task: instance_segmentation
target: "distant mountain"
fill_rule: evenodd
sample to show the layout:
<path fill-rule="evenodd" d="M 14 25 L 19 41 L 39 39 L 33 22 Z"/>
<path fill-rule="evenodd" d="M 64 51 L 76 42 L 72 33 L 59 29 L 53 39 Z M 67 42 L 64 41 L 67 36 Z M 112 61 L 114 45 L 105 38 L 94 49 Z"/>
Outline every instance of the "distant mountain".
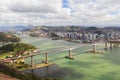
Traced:
<path fill-rule="evenodd" d="M 20 31 L 30 29 L 34 28 L 34 26 L 32 25 L 28 25 L 26 26 L 22 25 L 19 25 L 15 26 L 0 26 L 0 32 L 6 32 L 12 30 L 16 31 Z"/>
<path fill-rule="evenodd" d="M 112 30 L 115 31 L 120 32 L 120 27 L 106 27 L 102 29 L 108 30 Z"/>
<path fill-rule="evenodd" d="M 38 31 L 51 32 L 77 32 L 83 29 L 85 29 L 84 27 L 72 26 L 63 27 L 65 26 L 56 27 L 54 26 L 55 27 L 49 26 L 37 26 L 33 28 L 28 30 L 29 31 L 36 31 L 40 30 Z"/>
<path fill-rule="evenodd" d="M 55 27 L 49 26 L 36 26 L 36 27 L 28 29 L 27 31 L 34 32 L 32 33 L 37 32 L 75 32 L 88 33 L 88 32 L 92 33 L 103 34 L 109 32 L 120 32 L 120 27 L 106 27 L 102 28 L 93 26 L 86 27 L 82 26 L 63 26 L 57 27 L 53 26 Z"/>

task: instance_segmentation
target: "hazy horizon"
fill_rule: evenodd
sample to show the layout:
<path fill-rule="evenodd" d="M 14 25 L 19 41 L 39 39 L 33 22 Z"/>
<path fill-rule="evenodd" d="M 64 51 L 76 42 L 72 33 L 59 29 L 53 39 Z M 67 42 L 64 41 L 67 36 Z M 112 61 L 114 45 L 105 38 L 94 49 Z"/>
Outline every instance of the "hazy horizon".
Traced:
<path fill-rule="evenodd" d="M 38 25 L 26 24 L 27 25 L 22 24 L 18 24 L 18 25 L 0 25 L 0 28 L 6 27 L 4 28 L 9 27 L 17 27 L 18 26 L 18 27 L 22 26 L 27 27 L 35 27 L 40 26 L 45 27 L 43 26 L 50 27 L 68 27 L 72 26 L 77 27 L 95 27 L 99 28 L 110 27 L 120 27 L 120 25 L 101 25 L 103 24 L 99 25 L 86 25 L 88 24 L 82 25 Z"/>

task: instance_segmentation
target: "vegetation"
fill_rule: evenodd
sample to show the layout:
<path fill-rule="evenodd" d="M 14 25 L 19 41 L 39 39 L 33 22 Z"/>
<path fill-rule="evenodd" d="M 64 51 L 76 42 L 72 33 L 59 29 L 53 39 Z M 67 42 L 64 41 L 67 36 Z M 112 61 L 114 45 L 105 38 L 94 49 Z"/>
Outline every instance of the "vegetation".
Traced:
<path fill-rule="evenodd" d="M 11 43 L 13 44 L 2 45 L 4 46 L 0 47 L 1 54 L 2 53 L 15 52 L 21 52 L 22 51 L 33 50 L 37 48 L 33 46 L 25 43 Z"/>
<path fill-rule="evenodd" d="M 60 36 L 52 32 L 51 35 L 51 37 L 58 37 Z"/>
<path fill-rule="evenodd" d="M 1 63 L 0 64 L 0 73 L 1 73 L 12 76 L 13 77 L 19 78 L 21 80 L 59 80 L 61 79 L 57 79 L 55 78 L 56 79 L 50 78 L 40 78 L 34 75 L 32 75 L 28 73 L 21 72 L 11 67 L 8 67 L 8 66 Z"/>
<path fill-rule="evenodd" d="M 2 32 L 0 32 L 0 42 L 19 42 L 20 40 L 20 38 L 15 36 L 11 34 L 6 34 Z"/>
<path fill-rule="evenodd" d="M 62 27 L 54 27 L 42 26 L 38 26 L 28 31 L 32 32 L 37 31 L 50 32 L 58 32 L 56 31 L 65 32 L 66 31 L 71 32 L 80 31 L 81 28 L 76 26 L 72 26 Z"/>
<path fill-rule="evenodd" d="M 28 65 L 23 62 L 21 62 L 19 61 L 23 60 L 22 58 L 21 60 L 17 60 L 14 64 L 14 66 L 10 63 L 0 63 L 0 73 L 2 73 L 10 76 L 15 77 L 21 80 L 59 80 L 61 79 L 51 78 L 41 78 L 31 74 L 22 72 L 20 71 L 18 71 L 18 69 L 21 70 L 19 69 L 30 67 Z M 29 53 L 29 49 L 31 51 L 36 49 L 37 48 L 33 46 L 28 44 L 22 43 L 9 43 L 11 44 L 2 45 L 4 46 L 0 47 L 0 51 L 3 53 L 5 53 L 0 56 L 2 56 L 3 55 L 4 57 L 10 55 L 12 51 L 12 54 L 15 53 L 13 54 L 17 53 L 15 54 L 20 53 L 22 52 L 20 51 L 25 52 L 23 51 L 28 51 Z M 18 62 L 20 62 L 19 65 Z"/>

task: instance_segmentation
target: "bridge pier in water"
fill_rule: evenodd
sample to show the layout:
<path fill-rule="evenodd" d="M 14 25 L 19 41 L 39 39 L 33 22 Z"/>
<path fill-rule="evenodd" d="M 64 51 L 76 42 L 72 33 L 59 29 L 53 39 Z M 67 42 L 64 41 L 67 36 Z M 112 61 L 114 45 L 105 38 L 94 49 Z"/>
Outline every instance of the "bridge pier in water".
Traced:
<path fill-rule="evenodd" d="M 110 49 L 112 49 L 112 42 L 110 42 Z"/>
<path fill-rule="evenodd" d="M 116 40 L 114 43 L 114 48 L 116 48 L 117 47 Z"/>
<path fill-rule="evenodd" d="M 72 57 L 71 52 L 71 50 L 67 51 L 69 52 L 69 57 L 71 58 Z"/>
<path fill-rule="evenodd" d="M 107 46 L 107 42 L 105 42 L 105 48 L 103 49 L 108 50 Z"/>
<path fill-rule="evenodd" d="M 110 48 L 111 50 L 114 46 L 114 48 L 118 48 L 120 44 L 120 39 L 114 39 L 116 40 L 111 40 L 107 41 L 110 43 Z"/>
<path fill-rule="evenodd" d="M 45 62 L 47 65 L 48 61 L 48 53 L 45 53 L 46 58 Z"/>
<path fill-rule="evenodd" d="M 33 60 L 33 56 L 31 56 L 31 66 L 33 69 L 34 65 Z"/>
<path fill-rule="evenodd" d="M 71 50 L 69 48 L 68 52 L 68 56 L 66 56 L 64 57 L 70 59 L 74 60 L 74 59 L 71 53 Z"/>
<path fill-rule="evenodd" d="M 118 42 L 118 48 L 120 46 L 120 42 Z"/>
<path fill-rule="evenodd" d="M 117 49 L 119 46 L 120 41 L 119 43 L 117 40 L 116 45 Z"/>
<path fill-rule="evenodd" d="M 95 53 L 96 52 L 95 45 L 93 45 L 93 53 Z"/>

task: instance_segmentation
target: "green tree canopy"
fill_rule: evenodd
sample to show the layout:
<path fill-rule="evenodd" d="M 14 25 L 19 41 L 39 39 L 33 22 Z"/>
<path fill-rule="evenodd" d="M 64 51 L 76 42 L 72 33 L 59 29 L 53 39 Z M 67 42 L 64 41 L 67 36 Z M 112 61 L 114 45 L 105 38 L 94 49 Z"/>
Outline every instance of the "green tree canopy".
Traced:
<path fill-rule="evenodd" d="M 0 46 L 0 50 L 2 53 L 11 52 L 18 52 L 22 51 L 33 50 L 37 48 L 33 46 L 25 43 L 13 43 L 11 44 L 5 45 L 1 47 Z"/>

